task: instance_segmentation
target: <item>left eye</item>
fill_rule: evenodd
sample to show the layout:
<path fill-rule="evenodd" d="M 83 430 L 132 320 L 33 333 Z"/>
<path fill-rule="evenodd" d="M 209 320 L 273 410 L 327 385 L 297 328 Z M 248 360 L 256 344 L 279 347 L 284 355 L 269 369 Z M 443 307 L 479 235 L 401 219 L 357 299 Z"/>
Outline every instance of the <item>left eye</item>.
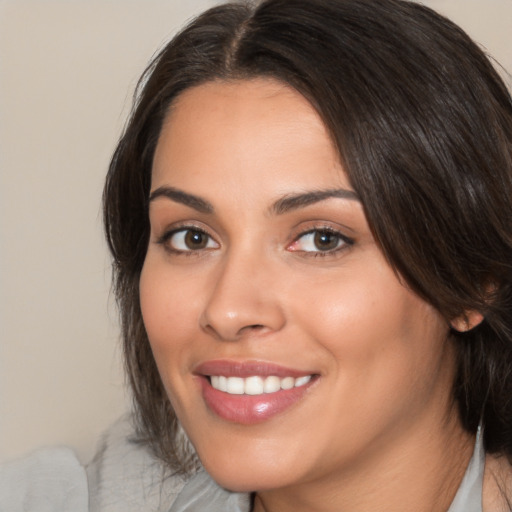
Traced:
<path fill-rule="evenodd" d="M 167 241 L 168 246 L 173 250 L 181 252 L 195 251 L 197 250 L 217 248 L 218 246 L 216 242 L 206 233 L 200 230 L 187 228 L 179 230 L 171 234 Z"/>
<path fill-rule="evenodd" d="M 350 243 L 351 242 L 340 234 L 329 230 L 314 230 L 302 235 L 294 241 L 289 250 L 295 251 L 327 253 L 335 251 Z"/>

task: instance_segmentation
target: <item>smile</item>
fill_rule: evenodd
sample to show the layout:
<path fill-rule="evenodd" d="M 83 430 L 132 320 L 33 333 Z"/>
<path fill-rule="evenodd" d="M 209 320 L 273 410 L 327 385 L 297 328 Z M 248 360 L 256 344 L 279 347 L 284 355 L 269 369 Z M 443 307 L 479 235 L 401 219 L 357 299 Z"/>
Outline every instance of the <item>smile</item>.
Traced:
<path fill-rule="evenodd" d="M 200 386 L 202 397 L 207 408 L 216 416 L 226 421 L 245 425 L 258 424 L 269 420 L 301 403 L 320 379 L 319 373 L 280 366 L 269 362 L 215 360 L 202 363 L 195 368 L 195 374 Z"/>
<path fill-rule="evenodd" d="M 254 396 L 272 393 L 275 393 L 281 390 L 289 390 L 295 387 L 300 387 L 306 385 L 311 379 L 313 375 L 308 375 L 297 378 L 290 376 L 282 378 L 275 376 L 251 376 L 246 378 L 220 375 L 211 375 L 210 382 L 214 389 L 233 395 L 250 395 Z"/>

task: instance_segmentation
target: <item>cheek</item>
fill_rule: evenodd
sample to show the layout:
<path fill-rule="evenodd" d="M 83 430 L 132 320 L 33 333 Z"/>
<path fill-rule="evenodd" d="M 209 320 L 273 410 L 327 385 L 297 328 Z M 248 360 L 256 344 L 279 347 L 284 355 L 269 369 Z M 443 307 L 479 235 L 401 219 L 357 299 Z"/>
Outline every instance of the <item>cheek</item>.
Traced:
<path fill-rule="evenodd" d="M 180 370 L 186 366 L 180 356 L 187 346 L 187 340 L 192 339 L 192 333 L 197 324 L 198 295 L 194 278 L 185 279 L 186 284 L 181 283 L 181 279 L 169 271 L 169 267 L 164 264 L 158 264 L 149 253 L 142 271 L 140 281 L 140 301 L 143 320 L 157 365 L 164 381 L 178 368 L 178 362 L 181 361 Z"/>
<path fill-rule="evenodd" d="M 389 267 L 382 269 L 374 265 L 373 269 L 359 272 L 353 278 L 348 274 L 341 279 L 321 282 L 314 286 L 306 286 L 301 293 L 295 293 L 303 299 L 295 301 L 296 318 L 302 322 L 303 329 L 331 354 L 333 362 L 342 375 L 364 378 L 367 383 L 373 381 L 376 386 L 381 386 L 386 381 L 398 386 L 429 373 L 442 359 L 449 327 L 439 313 L 400 283 Z"/>
<path fill-rule="evenodd" d="M 318 294 L 310 287 L 309 308 L 298 311 L 297 317 L 302 319 L 302 328 L 329 356 L 330 365 L 325 377 L 333 398 L 330 403 L 330 416 L 326 419 L 335 431 L 342 430 L 354 450 L 392 425 L 401 424 L 421 415 L 435 401 L 445 402 L 453 377 L 453 355 L 446 340 L 448 328 L 438 312 L 399 284 L 396 278 L 383 280 L 379 283 L 374 274 L 353 284 L 346 278 L 342 286 L 326 285 L 322 287 L 322 293 Z M 363 286 L 366 278 L 368 286 Z"/>

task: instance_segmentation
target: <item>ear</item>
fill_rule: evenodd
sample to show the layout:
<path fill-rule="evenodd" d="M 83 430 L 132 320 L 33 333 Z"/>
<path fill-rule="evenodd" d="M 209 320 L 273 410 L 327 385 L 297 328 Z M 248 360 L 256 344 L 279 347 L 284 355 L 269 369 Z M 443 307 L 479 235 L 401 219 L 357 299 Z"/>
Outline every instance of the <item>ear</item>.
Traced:
<path fill-rule="evenodd" d="M 475 310 L 470 310 L 455 318 L 450 322 L 451 327 L 455 330 L 459 332 L 465 332 L 469 331 L 480 324 L 483 320 L 483 315 L 479 312 Z"/>

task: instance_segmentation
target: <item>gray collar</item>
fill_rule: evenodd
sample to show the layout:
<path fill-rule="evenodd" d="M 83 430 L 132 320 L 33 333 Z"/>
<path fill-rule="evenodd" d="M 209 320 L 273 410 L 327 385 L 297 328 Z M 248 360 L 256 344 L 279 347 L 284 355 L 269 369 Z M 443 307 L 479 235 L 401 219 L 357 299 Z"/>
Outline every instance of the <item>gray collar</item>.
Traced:
<path fill-rule="evenodd" d="M 463 479 L 455 497 L 448 511 L 449 512 L 482 512 L 482 503 L 483 481 L 485 462 L 485 453 L 483 445 L 483 437 L 481 427 L 479 427 L 477 433 L 476 441 L 472 457 L 470 461 Z"/>

